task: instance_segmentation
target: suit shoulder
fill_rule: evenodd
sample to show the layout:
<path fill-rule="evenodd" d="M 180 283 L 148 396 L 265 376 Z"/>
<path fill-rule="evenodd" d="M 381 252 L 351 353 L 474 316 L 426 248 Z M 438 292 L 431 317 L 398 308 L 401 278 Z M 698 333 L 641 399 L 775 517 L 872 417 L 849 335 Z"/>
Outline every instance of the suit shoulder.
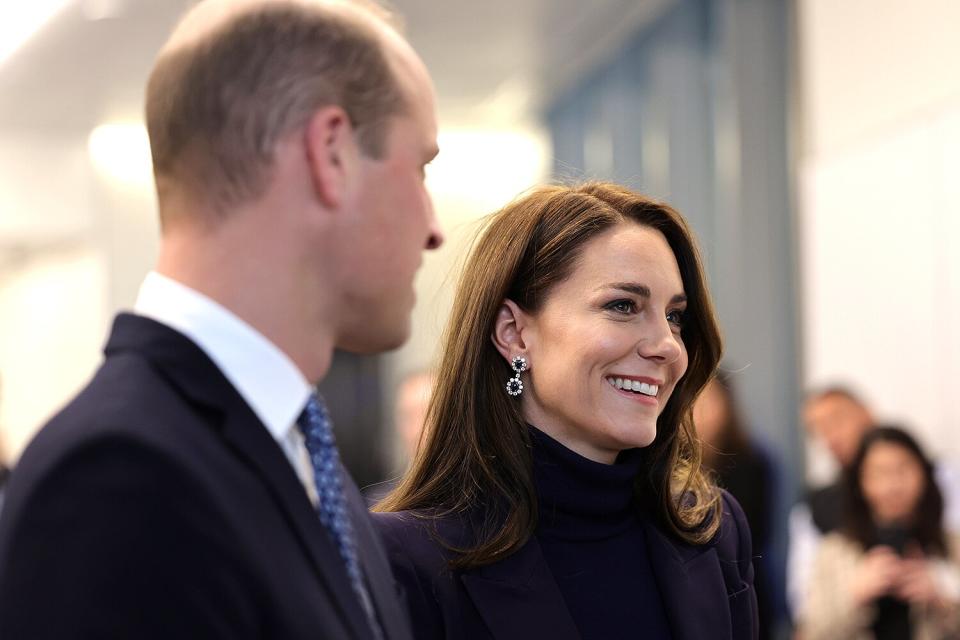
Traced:
<path fill-rule="evenodd" d="M 142 612 L 143 602 L 154 602 L 157 614 L 190 628 L 206 637 L 220 637 L 213 629 L 227 619 L 201 601 L 204 593 L 229 593 L 222 603 L 235 630 L 256 622 L 251 619 L 255 610 L 250 593 L 235 586 L 250 583 L 249 568 L 236 540 L 227 533 L 227 522 L 197 480 L 163 452 L 126 438 L 106 436 L 87 440 L 49 464 L 18 468 L 12 473 L 0 525 L 0 624 L 19 625 L 35 631 L 38 637 L 69 637 L 68 625 L 97 630 L 107 619 L 123 628 L 138 629 L 146 622 L 123 618 L 124 612 Z M 49 616 L 50 605 L 64 615 Z M 190 584 L 196 589 L 177 589 L 182 584 Z M 137 637 L 154 637 L 143 632 Z"/>
<path fill-rule="evenodd" d="M 200 419 L 171 385 L 143 358 L 131 354 L 110 357 L 100 368 L 89 383 L 42 427 L 27 447 L 17 465 L 17 472 L 43 474 L 80 450 L 91 452 L 102 446 L 114 448 L 125 442 L 132 448 L 154 449 L 161 458 L 163 450 L 169 454 L 182 447 L 177 443 L 186 436 L 197 439 L 203 430 L 193 428 Z"/>
<path fill-rule="evenodd" d="M 75 424 L 89 428 L 110 423 L 129 424 L 131 417 L 146 418 L 184 404 L 182 400 L 170 382 L 159 373 L 146 358 L 136 353 L 130 352 L 110 356 L 97 371 L 89 382 L 67 405 L 50 420 L 49 425 Z"/>
<path fill-rule="evenodd" d="M 131 513 L 149 497 L 154 500 L 163 495 L 181 505 L 198 500 L 205 494 L 203 483 L 182 461 L 165 450 L 125 433 L 105 431 L 79 438 L 68 444 L 35 442 L 25 451 L 9 481 L 5 510 L 14 514 L 22 502 L 24 507 L 40 500 L 50 501 L 88 499 L 94 501 L 121 501 Z"/>

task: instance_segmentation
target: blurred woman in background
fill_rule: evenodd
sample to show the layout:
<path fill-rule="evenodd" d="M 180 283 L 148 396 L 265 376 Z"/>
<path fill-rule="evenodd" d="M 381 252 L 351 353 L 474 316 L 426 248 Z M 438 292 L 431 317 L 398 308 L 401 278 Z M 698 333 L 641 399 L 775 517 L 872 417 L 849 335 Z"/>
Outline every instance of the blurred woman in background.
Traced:
<path fill-rule="evenodd" d="M 698 397 L 693 410 L 694 425 L 703 445 L 703 465 L 712 472 L 718 485 L 732 494 L 742 506 L 751 529 L 756 569 L 755 584 L 758 597 L 761 640 L 772 637 L 774 629 L 775 600 L 769 586 L 773 584 L 773 568 L 766 563 L 770 560 L 770 534 L 773 517 L 773 501 L 776 490 L 775 474 L 768 455 L 752 442 L 745 426 L 729 375 L 724 369 L 720 368 Z"/>
<path fill-rule="evenodd" d="M 933 475 L 933 466 L 912 436 L 897 427 L 877 427 L 865 435 L 846 479 L 850 498 L 843 528 L 824 537 L 816 560 L 801 628 L 803 640 L 941 640 L 960 637 L 960 539 L 945 532 L 942 523 L 943 501 Z"/>
<path fill-rule="evenodd" d="M 577 187 L 541 187 L 492 216 L 465 266 L 444 340 L 425 432 L 409 473 L 378 508 L 375 520 L 385 540 L 396 576 L 405 589 L 417 638 L 573 639 L 670 638 L 755 639 L 756 611 L 749 530 L 740 506 L 701 474 L 699 443 L 690 417 L 693 400 L 713 374 L 721 353 L 721 342 L 696 247 L 685 221 L 674 209 L 613 184 L 593 183 Z"/>

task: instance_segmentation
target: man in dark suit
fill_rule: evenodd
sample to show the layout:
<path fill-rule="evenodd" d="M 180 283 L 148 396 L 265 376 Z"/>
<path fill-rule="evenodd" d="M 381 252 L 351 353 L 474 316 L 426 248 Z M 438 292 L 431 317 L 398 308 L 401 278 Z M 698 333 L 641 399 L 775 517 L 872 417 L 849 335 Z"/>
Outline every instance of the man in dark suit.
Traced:
<path fill-rule="evenodd" d="M 141 288 L 134 313 L 118 315 L 106 347 L 106 360 L 89 385 L 39 433 L 23 455 L 10 481 L 0 525 L 0 636 L 6 640 L 56 638 L 324 638 L 409 640 L 412 636 L 383 551 L 374 534 L 355 485 L 341 466 L 325 409 L 312 387 L 326 375 L 334 348 L 369 354 L 396 347 L 406 340 L 414 297 L 412 281 L 424 251 L 443 241 L 423 181 L 423 166 L 437 153 L 433 90 L 425 68 L 410 47 L 373 9 L 304 0 L 208 0 L 188 13 L 156 60 L 147 91 L 147 113 L 163 238 L 158 264 Z"/>

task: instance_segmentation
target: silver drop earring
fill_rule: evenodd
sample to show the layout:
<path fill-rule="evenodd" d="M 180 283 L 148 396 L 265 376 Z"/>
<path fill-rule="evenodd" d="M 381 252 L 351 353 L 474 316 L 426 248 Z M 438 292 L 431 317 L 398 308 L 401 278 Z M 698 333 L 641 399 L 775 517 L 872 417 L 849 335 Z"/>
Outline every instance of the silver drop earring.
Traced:
<path fill-rule="evenodd" d="M 528 368 L 526 357 L 516 356 L 511 360 L 511 367 L 515 373 L 506 383 L 506 389 L 508 394 L 512 396 L 519 396 L 523 390 L 523 384 L 520 378 L 520 374 Z"/>

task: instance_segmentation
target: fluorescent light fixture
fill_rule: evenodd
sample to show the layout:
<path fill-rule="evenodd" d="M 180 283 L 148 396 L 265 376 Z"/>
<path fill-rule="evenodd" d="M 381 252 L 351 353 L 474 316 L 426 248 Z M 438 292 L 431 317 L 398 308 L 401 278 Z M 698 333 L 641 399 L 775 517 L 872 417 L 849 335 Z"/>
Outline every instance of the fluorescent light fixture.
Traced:
<path fill-rule="evenodd" d="M 549 147 L 544 132 L 532 129 L 458 129 L 441 131 L 438 137 L 440 155 L 427 168 L 427 184 L 435 198 L 472 203 L 470 208 L 489 212 L 499 208 L 545 178 L 549 171 Z"/>
<path fill-rule="evenodd" d="M 122 8 L 120 0 L 84 0 L 81 5 L 81 10 L 85 18 L 90 21 L 96 21 L 115 18 L 120 14 Z"/>
<path fill-rule="evenodd" d="M 70 0 L 39 0 L 17 1 L 11 0 L 0 3 L 0 65 L 61 10 L 70 4 Z"/>
<path fill-rule="evenodd" d="M 103 176 L 114 182 L 127 186 L 148 187 L 152 179 L 152 167 L 149 140 L 145 127 L 139 123 L 108 123 L 96 127 L 91 133 L 88 139 L 88 151 L 95 167 Z"/>

